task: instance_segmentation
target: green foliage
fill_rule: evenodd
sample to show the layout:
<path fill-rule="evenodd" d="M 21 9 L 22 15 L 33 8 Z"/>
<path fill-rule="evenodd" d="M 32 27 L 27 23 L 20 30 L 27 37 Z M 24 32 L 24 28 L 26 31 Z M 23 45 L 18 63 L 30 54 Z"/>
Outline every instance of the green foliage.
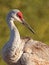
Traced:
<path fill-rule="evenodd" d="M 17 22 L 17 24 L 15 21 L 15 23 L 19 30 L 21 36 L 26 37 L 24 36 L 28 36 L 36 40 L 39 40 L 43 42 L 48 44 L 49 42 L 49 0 L 0 0 L 0 51 L 4 45 L 8 40 L 10 35 L 10 33 L 7 23 L 5 22 L 6 20 L 6 16 L 8 12 L 12 9 L 13 9 L 17 8 L 21 10 L 23 14 L 25 19 L 35 31 L 39 37 L 37 37 L 37 36 L 32 34 L 28 29 L 21 24 Z M 6 65 L 3 61 L 0 55 L 0 65 Z M 21 29 L 20 30 L 20 28 L 21 28 Z"/>

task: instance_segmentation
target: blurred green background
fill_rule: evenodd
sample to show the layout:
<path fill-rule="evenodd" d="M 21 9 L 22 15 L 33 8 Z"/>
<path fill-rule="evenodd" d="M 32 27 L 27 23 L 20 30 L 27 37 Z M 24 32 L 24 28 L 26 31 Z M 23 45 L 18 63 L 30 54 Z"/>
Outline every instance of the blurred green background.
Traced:
<path fill-rule="evenodd" d="M 49 0 L 0 0 L 0 52 L 1 50 L 4 45 L 8 40 L 10 36 L 10 32 L 8 26 L 6 22 L 6 16 L 8 12 L 12 9 L 16 9 L 14 8 L 21 10 L 23 14 L 25 19 L 35 31 L 36 33 L 39 37 L 38 37 L 30 32 L 28 29 L 21 24 L 17 22 L 15 22 L 15 24 L 19 30 L 21 36 L 25 37 L 28 36 L 34 39 L 34 40 L 38 40 L 47 44 L 49 44 Z M 0 54 L 0 65 L 6 65 L 4 61 L 2 59 Z M 21 28 L 21 29 L 20 30 L 20 28 Z"/>

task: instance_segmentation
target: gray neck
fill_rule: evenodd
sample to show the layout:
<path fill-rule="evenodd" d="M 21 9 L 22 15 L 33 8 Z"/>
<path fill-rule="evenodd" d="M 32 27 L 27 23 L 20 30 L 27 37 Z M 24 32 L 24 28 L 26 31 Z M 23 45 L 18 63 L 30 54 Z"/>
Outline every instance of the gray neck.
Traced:
<path fill-rule="evenodd" d="M 18 41 L 19 43 L 20 41 L 20 36 L 19 32 L 17 28 L 14 24 L 13 21 L 15 20 L 11 19 L 7 21 L 9 22 L 8 23 L 10 30 L 10 42 L 14 42 L 11 44 L 13 44 Z"/>

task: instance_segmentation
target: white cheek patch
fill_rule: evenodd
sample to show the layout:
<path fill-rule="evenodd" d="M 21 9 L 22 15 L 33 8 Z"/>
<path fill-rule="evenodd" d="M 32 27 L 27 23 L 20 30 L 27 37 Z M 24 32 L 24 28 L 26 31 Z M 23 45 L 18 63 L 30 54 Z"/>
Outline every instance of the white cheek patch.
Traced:
<path fill-rule="evenodd" d="M 20 18 L 18 17 L 16 17 L 16 20 L 20 22 L 21 22 Z"/>

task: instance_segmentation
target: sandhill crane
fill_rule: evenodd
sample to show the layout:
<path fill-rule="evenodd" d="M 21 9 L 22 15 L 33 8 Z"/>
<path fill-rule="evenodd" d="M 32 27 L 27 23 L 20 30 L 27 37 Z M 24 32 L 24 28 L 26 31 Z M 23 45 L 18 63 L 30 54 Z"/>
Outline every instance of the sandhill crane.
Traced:
<path fill-rule="evenodd" d="M 28 29 L 34 33 L 35 33 L 34 30 L 28 25 L 28 23 L 26 23 L 21 12 L 18 9 L 15 9 L 9 12 L 7 16 L 7 22 L 10 29 L 10 38 L 9 41 L 4 46 L 2 50 L 2 56 L 4 60 L 8 65 L 37 65 L 38 64 L 38 61 L 40 62 L 40 61 L 42 62 L 45 63 L 46 60 L 48 62 L 47 60 L 49 60 L 49 54 L 48 53 L 49 53 L 49 47 L 46 44 L 44 44 L 38 41 L 35 41 L 27 37 L 26 38 L 21 38 L 19 32 L 16 26 L 15 26 L 13 21 L 16 21 L 16 20 L 18 21 L 27 27 Z M 47 51 L 47 53 L 45 51 Z M 45 65 L 44 63 L 43 65 Z M 37 61 L 37 60 L 39 60 Z M 40 63 L 39 64 L 40 65 Z M 47 49 L 48 48 L 48 49 Z M 42 64 L 41 64 L 42 65 Z"/>

